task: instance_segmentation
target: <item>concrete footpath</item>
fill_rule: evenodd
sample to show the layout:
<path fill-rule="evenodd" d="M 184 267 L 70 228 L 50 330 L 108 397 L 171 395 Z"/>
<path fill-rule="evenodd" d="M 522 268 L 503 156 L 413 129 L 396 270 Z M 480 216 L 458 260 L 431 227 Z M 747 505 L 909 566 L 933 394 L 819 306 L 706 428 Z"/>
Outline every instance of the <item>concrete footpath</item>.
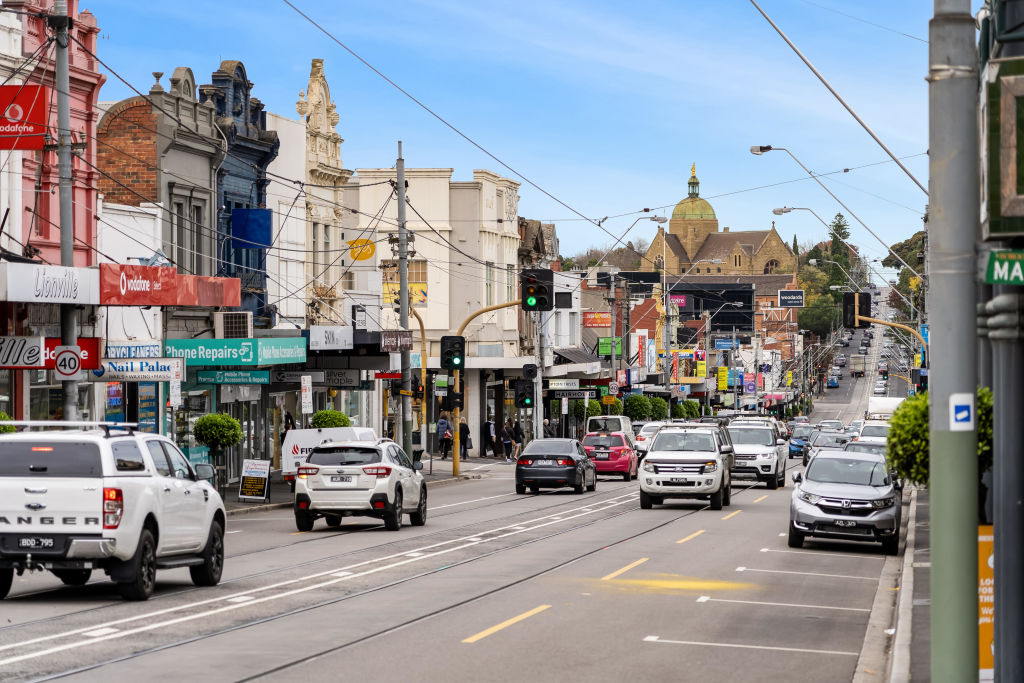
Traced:
<path fill-rule="evenodd" d="M 250 502 L 238 500 L 238 484 L 230 485 L 223 494 L 228 516 L 241 515 L 264 510 L 288 507 L 292 505 L 293 495 L 290 483 L 282 480 L 279 472 L 272 472 L 269 490 L 269 502 Z M 424 467 L 421 472 L 428 486 L 431 487 L 455 483 L 461 480 L 478 479 L 483 475 L 473 472 L 474 467 L 499 464 L 506 466 L 504 459 L 486 458 L 471 458 L 460 462 L 460 476 L 456 478 L 453 474 L 453 464 L 451 459 L 441 460 L 439 456 L 426 455 L 423 459 Z M 507 466 L 512 467 L 511 462 Z"/>

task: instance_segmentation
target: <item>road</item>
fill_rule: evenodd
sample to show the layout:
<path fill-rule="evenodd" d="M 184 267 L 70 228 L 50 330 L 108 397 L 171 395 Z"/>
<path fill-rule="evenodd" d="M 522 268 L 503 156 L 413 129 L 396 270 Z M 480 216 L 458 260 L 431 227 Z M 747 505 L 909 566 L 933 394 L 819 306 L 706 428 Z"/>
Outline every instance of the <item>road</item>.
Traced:
<path fill-rule="evenodd" d="M 854 672 L 885 557 L 878 546 L 809 541 L 803 550 L 788 549 L 785 536 L 792 483 L 777 492 L 745 483 L 734 488 L 732 507 L 716 513 L 696 502 L 639 510 L 637 483 L 601 479 L 596 492 L 577 496 L 567 490 L 515 496 L 511 467 L 493 462 L 477 470 L 484 478 L 431 489 L 428 525 L 389 533 L 379 523 L 348 520 L 336 531 L 319 522 L 312 532 L 297 533 L 289 510 L 282 509 L 229 518 L 225 580 L 216 588 L 193 588 L 184 569 L 160 572 L 155 598 L 143 603 L 125 603 L 101 576 L 80 589 L 62 586 L 48 573 L 17 578 L 11 596 L 0 604 L 0 680 L 215 680 L 219 681 L 418 680 L 564 680 L 570 676 L 593 681 L 670 680 L 849 681 Z M 843 380 L 843 402 L 825 403 L 814 416 L 855 419 L 871 380 Z"/>

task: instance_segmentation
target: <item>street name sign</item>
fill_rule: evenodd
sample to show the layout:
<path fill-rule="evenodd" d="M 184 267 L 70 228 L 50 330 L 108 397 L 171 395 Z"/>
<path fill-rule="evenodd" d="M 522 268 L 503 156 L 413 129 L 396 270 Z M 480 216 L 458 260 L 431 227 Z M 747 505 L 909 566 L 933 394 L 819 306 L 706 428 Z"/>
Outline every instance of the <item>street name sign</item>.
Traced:
<path fill-rule="evenodd" d="M 990 252 L 986 272 L 985 282 L 989 284 L 1012 285 L 1024 285 L 1024 250 L 998 250 Z"/>

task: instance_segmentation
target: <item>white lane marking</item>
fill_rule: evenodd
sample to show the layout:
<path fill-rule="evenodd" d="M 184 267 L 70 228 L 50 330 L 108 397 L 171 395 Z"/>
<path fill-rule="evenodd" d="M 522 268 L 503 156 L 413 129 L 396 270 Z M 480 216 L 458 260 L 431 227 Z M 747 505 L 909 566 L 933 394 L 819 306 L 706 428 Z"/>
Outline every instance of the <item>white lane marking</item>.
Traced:
<path fill-rule="evenodd" d="M 873 555 L 853 554 L 837 552 L 827 552 L 800 550 L 772 549 L 767 548 L 762 548 L 759 552 L 766 553 L 770 552 L 781 553 L 788 553 L 804 555 L 819 555 L 837 558 L 855 558 L 885 560 L 885 556 Z"/>
<path fill-rule="evenodd" d="M 227 602 L 235 603 L 239 603 L 246 602 L 253 600 L 253 596 L 236 596 L 238 597 L 228 598 Z"/>
<path fill-rule="evenodd" d="M 517 494 L 513 493 L 502 494 L 498 495 L 485 497 L 454 503 L 429 507 L 430 511 L 456 506 L 477 502 L 503 497 L 511 496 Z"/>
<path fill-rule="evenodd" d="M 420 557 L 424 555 L 424 553 L 420 552 L 411 552 L 406 554 L 407 557 Z"/>
<path fill-rule="evenodd" d="M 351 575 L 351 572 L 345 571 L 340 571 L 332 574 L 330 575 L 339 578 L 345 577 Z"/>
<path fill-rule="evenodd" d="M 346 572 L 346 576 L 323 582 L 248 601 L 246 605 L 283 598 L 333 585 L 350 578 L 357 578 L 428 558 L 464 549 L 476 544 L 500 539 L 530 530 L 542 528 L 556 522 L 549 520 L 555 515 L 547 515 L 522 523 L 527 524 L 542 522 L 530 527 L 508 525 L 490 530 L 486 534 L 499 534 L 477 541 L 468 542 L 469 537 L 461 537 L 424 546 L 417 550 L 424 551 L 462 542 L 463 544 L 430 553 L 421 558 L 408 558 L 408 551 L 361 562 L 341 568 L 337 568 L 249 590 L 233 595 L 207 599 L 105 623 L 0 646 L 1 651 L 78 634 L 101 627 L 132 622 L 219 602 L 224 602 L 232 598 L 261 592 L 323 577 L 372 564 L 403 557 L 401 561 L 357 573 Z M 148 631 L 236 609 L 242 605 L 231 605 L 143 626 L 99 638 L 105 640 Z M 79 647 L 83 643 L 72 643 L 0 660 L 0 666 Z M 635 502 L 635 493 L 630 493 L 608 499 L 600 511 Z M 592 513 L 582 513 L 569 517 L 564 517 L 569 511 L 564 511 L 562 522 Z"/>
<path fill-rule="evenodd" d="M 242 530 L 234 530 L 230 531 L 226 531 L 225 534 L 229 534 L 242 533 Z"/>
<path fill-rule="evenodd" d="M 708 596 L 702 596 L 695 601 L 699 603 L 708 602 L 716 602 L 768 606 L 832 610 L 862 612 L 870 612 L 869 608 L 856 608 L 835 606 L 770 602 L 754 601 L 731 599 L 719 599 Z"/>
<path fill-rule="evenodd" d="M 736 572 L 751 572 L 772 573 L 807 576 L 815 576 L 831 578 L 838 578 L 853 579 L 873 581 L 878 581 L 878 577 L 872 577 L 849 575 L 842 575 L 812 572 L 808 572 L 781 570 L 764 569 L 750 568 L 741 566 L 736 568 Z"/>
<path fill-rule="evenodd" d="M 118 632 L 119 629 L 107 627 L 94 630 L 83 633 L 82 635 L 92 638 L 100 637 Z"/>
<path fill-rule="evenodd" d="M 658 636 L 647 636 L 643 640 L 648 642 L 706 647 L 737 648 L 801 653 L 846 656 L 858 657 L 860 653 L 830 650 L 824 650 L 757 645 L 733 643 L 721 643 L 662 639 Z"/>

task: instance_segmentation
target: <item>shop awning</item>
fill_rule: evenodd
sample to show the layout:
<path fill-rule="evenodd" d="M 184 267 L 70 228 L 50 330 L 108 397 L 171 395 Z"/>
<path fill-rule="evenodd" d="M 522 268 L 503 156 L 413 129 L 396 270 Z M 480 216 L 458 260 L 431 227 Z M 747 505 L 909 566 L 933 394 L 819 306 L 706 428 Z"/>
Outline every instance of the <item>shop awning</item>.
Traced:
<path fill-rule="evenodd" d="M 572 363 L 591 363 L 600 361 L 599 356 L 576 348 L 555 348 L 553 350 L 556 355 Z"/>

